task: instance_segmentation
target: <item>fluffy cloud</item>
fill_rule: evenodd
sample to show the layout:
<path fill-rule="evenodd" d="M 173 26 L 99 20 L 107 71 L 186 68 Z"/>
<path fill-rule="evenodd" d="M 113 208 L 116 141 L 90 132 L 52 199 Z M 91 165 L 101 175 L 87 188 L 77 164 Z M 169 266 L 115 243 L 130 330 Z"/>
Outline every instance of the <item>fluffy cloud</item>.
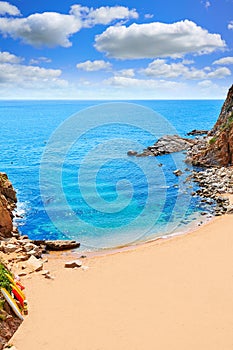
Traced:
<path fill-rule="evenodd" d="M 108 56 L 123 59 L 134 59 L 159 57 L 174 56 L 179 57 L 187 53 L 197 53 L 199 54 L 210 53 L 218 49 L 223 49 L 226 45 L 219 34 L 211 34 L 206 30 L 196 25 L 194 22 L 187 20 L 169 24 L 161 23 L 157 22 L 145 24 L 135 24 L 135 23 L 128 27 L 124 26 L 111 26 L 101 34 L 95 37 L 95 46 L 98 51 L 106 52 Z"/>
<path fill-rule="evenodd" d="M 47 12 L 40 14 L 33 14 L 26 18 L 19 18 L 15 19 L 11 18 L 0 18 L 0 30 L 4 35 L 8 35 L 15 39 L 20 38 L 26 43 L 35 46 L 40 46 L 45 45 L 49 47 L 58 46 L 68 47 L 72 45 L 69 39 L 70 36 L 80 30 L 82 26 L 81 21 L 73 16 L 67 15 L 51 12 Z"/>
<path fill-rule="evenodd" d="M 167 64 L 165 59 L 157 59 L 150 63 L 146 69 L 142 69 L 140 72 L 148 76 L 154 77 L 173 78 L 182 77 L 186 79 L 190 79 L 197 80 L 211 78 L 216 78 L 220 79 L 225 77 L 231 75 L 231 71 L 227 68 L 224 67 L 213 70 L 212 71 L 210 67 L 206 67 L 202 69 L 197 69 L 193 67 L 187 66 L 184 63 L 185 61 L 178 63 L 173 63 Z"/>
<path fill-rule="evenodd" d="M 213 62 L 213 64 L 222 65 L 229 65 L 233 64 L 233 57 L 226 57 L 222 58 Z"/>
<path fill-rule="evenodd" d="M 78 32 L 81 28 L 93 26 L 97 24 L 108 24 L 114 20 L 134 18 L 137 18 L 138 14 L 135 10 L 130 10 L 127 8 L 122 6 L 108 7 L 101 7 L 97 9 L 83 7 L 79 5 L 72 6 L 69 14 L 62 14 L 54 12 L 35 13 L 25 18 L 0 18 L 0 32 L 5 36 L 9 36 L 15 39 L 19 39 L 28 44 L 35 46 L 45 46 L 52 47 L 57 46 L 70 47 L 72 44 L 69 38 L 74 34 Z"/>
<path fill-rule="evenodd" d="M 105 70 L 109 70 L 111 68 L 111 64 L 108 62 L 103 61 L 105 60 L 98 60 L 92 61 L 88 60 L 88 61 L 83 62 L 76 65 L 77 68 L 80 69 L 90 72 L 93 71 Z"/>
<path fill-rule="evenodd" d="M 60 78 L 62 71 L 58 69 L 47 69 L 36 66 L 29 66 L 19 63 L 22 59 L 8 52 L 0 52 L 0 86 L 3 87 L 26 88 L 43 89 L 46 85 L 46 88 L 52 87 L 55 88 L 59 88 L 64 87 L 68 85 L 66 81 Z"/>
<path fill-rule="evenodd" d="M 72 5 L 70 13 L 72 14 L 83 19 L 84 26 L 89 27 L 89 26 L 93 26 L 97 24 L 101 24 L 106 25 L 110 23 L 115 20 L 123 20 L 133 18 L 135 19 L 138 18 L 138 14 L 135 9 L 129 10 L 127 7 L 119 6 L 110 7 L 108 6 L 95 9 L 81 6 L 82 5 Z"/>
<path fill-rule="evenodd" d="M 161 77 L 171 78 L 175 78 L 181 75 L 183 75 L 190 69 L 181 63 L 175 63 L 167 64 L 165 60 L 163 59 L 157 59 L 150 63 L 146 69 L 142 69 L 141 72 L 142 73 L 148 76 Z"/>
<path fill-rule="evenodd" d="M 228 28 L 229 30 L 233 30 L 233 21 L 230 21 L 229 25 L 228 23 Z"/>
<path fill-rule="evenodd" d="M 42 57 L 44 56 L 40 57 L 39 57 L 35 59 L 31 59 L 29 63 L 30 65 L 34 65 L 42 63 L 51 63 L 52 61 L 52 60 L 46 57 Z"/>
<path fill-rule="evenodd" d="M 0 15 L 5 15 L 7 14 L 13 16 L 17 16 L 21 15 L 20 11 L 19 10 L 16 6 L 12 5 L 9 3 L 4 1 L 0 1 Z"/>
<path fill-rule="evenodd" d="M 229 76 L 231 75 L 231 71 L 227 68 L 225 67 L 221 67 L 223 68 L 219 68 L 213 71 L 208 73 L 206 77 L 208 78 L 215 79 L 213 78 L 217 79 L 226 78 L 224 77 Z"/>
<path fill-rule="evenodd" d="M 115 77 L 116 76 L 127 77 L 131 78 L 135 76 L 135 74 L 134 69 L 125 69 L 118 71 L 114 72 Z"/>
<path fill-rule="evenodd" d="M 183 86 L 183 84 L 172 81 L 161 80 L 145 79 L 139 79 L 128 77 L 118 76 L 114 76 L 104 81 L 105 84 L 118 87 L 131 88 L 147 88 L 152 89 L 150 88 L 155 88 L 164 89 L 162 88 L 169 89 L 175 89 L 179 87 Z"/>
<path fill-rule="evenodd" d="M 15 56 L 15 55 L 8 52 L 0 52 L 0 63 L 19 63 L 22 59 L 19 57 Z"/>

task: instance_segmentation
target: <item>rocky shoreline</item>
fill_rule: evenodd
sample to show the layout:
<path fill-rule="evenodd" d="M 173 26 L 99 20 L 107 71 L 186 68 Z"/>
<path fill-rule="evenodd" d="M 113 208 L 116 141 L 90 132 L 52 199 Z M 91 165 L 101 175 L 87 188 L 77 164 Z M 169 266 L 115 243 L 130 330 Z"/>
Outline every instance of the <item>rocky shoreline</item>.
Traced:
<path fill-rule="evenodd" d="M 233 194 L 233 168 L 228 168 L 222 167 L 220 168 L 209 168 L 204 170 L 198 171 L 193 171 L 192 177 L 193 181 L 199 183 L 199 189 L 191 194 L 194 196 L 198 196 L 202 197 L 202 202 L 214 205 L 214 215 L 219 216 L 225 214 L 233 214 L 233 205 L 230 200 L 229 196 Z"/>
<path fill-rule="evenodd" d="M 20 234 L 17 228 L 13 226 L 13 221 L 15 214 L 15 210 L 17 206 L 17 195 L 6 173 L 0 173 L 0 264 L 13 275 L 19 277 L 25 276 L 34 273 L 39 273 L 46 278 L 53 279 L 49 271 L 44 269 L 44 265 L 46 262 L 45 255 L 51 251 L 57 251 L 72 250 L 79 247 L 80 243 L 73 241 L 33 241 L 26 236 Z M 1 295 L 0 296 L 0 325 L 0 350 L 4 348 L 4 347 L 22 322 L 12 311 Z M 77 260 L 73 262 L 72 267 L 79 267 L 83 264 Z"/>
<path fill-rule="evenodd" d="M 157 156 L 184 151 L 186 152 L 185 162 L 193 165 L 194 167 L 192 176 L 188 176 L 186 180 L 192 180 L 198 183 L 200 188 L 195 192 L 193 192 L 193 196 L 199 195 L 202 199 L 202 201 L 213 205 L 215 216 L 233 213 L 233 207 L 228 197 L 233 191 L 233 103 L 233 84 L 228 92 L 226 99 L 223 105 L 217 121 L 212 130 L 192 130 L 186 134 L 190 136 L 197 136 L 194 138 L 184 138 L 177 135 L 166 135 L 157 140 L 154 145 L 149 146 L 140 153 L 133 150 L 128 151 L 128 156 L 144 157 L 149 156 Z M 173 172 L 178 176 L 183 173 L 178 169 Z"/>

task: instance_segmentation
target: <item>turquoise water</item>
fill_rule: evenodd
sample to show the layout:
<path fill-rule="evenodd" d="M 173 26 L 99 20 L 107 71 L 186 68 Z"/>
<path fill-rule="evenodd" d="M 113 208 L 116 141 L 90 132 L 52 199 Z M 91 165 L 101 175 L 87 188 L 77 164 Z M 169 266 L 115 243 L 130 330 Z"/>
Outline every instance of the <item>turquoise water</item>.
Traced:
<path fill-rule="evenodd" d="M 159 157 L 136 158 L 127 156 L 127 150 L 132 149 L 139 151 L 155 142 L 158 137 L 170 133 L 178 133 L 183 136 L 192 129 L 210 129 L 218 117 L 223 101 L 136 101 L 112 103 L 101 101 L 0 101 L 1 138 L 0 149 L 1 153 L 0 171 L 6 171 L 17 191 L 19 202 L 18 210 L 22 217 L 17 220 L 21 232 L 33 239 L 76 239 L 80 241 L 84 249 L 92 249 L 108 248 L 154 238 L 158 235 L 165 235 L 184 230 L 201 212 L 210 210 L 201 204 L 199 198 L 193 198 L 190 194 L 193 190 L 193 184 L 184 180 L 190 174 L 187 170 L 179 179 L 172 173 L 176 168 L 186 169 L 183 152 Z"/>

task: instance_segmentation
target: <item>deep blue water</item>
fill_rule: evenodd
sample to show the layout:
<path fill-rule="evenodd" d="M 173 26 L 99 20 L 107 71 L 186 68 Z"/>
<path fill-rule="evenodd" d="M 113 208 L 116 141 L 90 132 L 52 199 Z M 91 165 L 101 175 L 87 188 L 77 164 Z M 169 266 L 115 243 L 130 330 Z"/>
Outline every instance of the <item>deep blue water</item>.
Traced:
<path fill-rule="evenodd" d="M 139 101 L 119 102 L 89 101 L 0 101 L 1 138 L 0 149 L 0 171 L 6 172 L 17 190 L 19 202 L 19 212 L 24 215 L 18 222 L 21 232 L 33 239 L 78 239 L 85 249 L 104 248 L 127 244 L 140 240 L 147 240 L 162 234 L 171 234 L 185 229 L 194 219 L 199 217 L 200 211 L 207 210 L 198 199 L 190 196 L 193 184 L 185 181 L 188 171 L 178 178 L 172 173 L 176 168 L 186 169 L 183 152 L 159 157 L 138 158 L 126 156 L 129 149 L 140 151 L 155 142 L 157 138 L 165 134 L 177 133 L 184 137 L 192 129 L 210 129 L 218 117 L 223 101 L 215 100 L 194 101 Z"/>

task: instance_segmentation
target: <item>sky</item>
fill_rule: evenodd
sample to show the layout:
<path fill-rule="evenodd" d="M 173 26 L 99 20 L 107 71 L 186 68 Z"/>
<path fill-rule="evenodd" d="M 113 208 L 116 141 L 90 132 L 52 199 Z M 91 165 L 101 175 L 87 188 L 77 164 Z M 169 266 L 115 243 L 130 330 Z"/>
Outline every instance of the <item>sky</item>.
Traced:
<path fill-rule="evenodd" d="M 100 99 L 104 100 L 141 99 L 224 99 L 233 81 L 233 0 L 133 0 L 122 0 L 118 2 L 110 0 L 87 1 L 65 0 L 61 1 L 47 0 L 13 0 L 11 1 L 0 1 L 0 99 Z"/>

